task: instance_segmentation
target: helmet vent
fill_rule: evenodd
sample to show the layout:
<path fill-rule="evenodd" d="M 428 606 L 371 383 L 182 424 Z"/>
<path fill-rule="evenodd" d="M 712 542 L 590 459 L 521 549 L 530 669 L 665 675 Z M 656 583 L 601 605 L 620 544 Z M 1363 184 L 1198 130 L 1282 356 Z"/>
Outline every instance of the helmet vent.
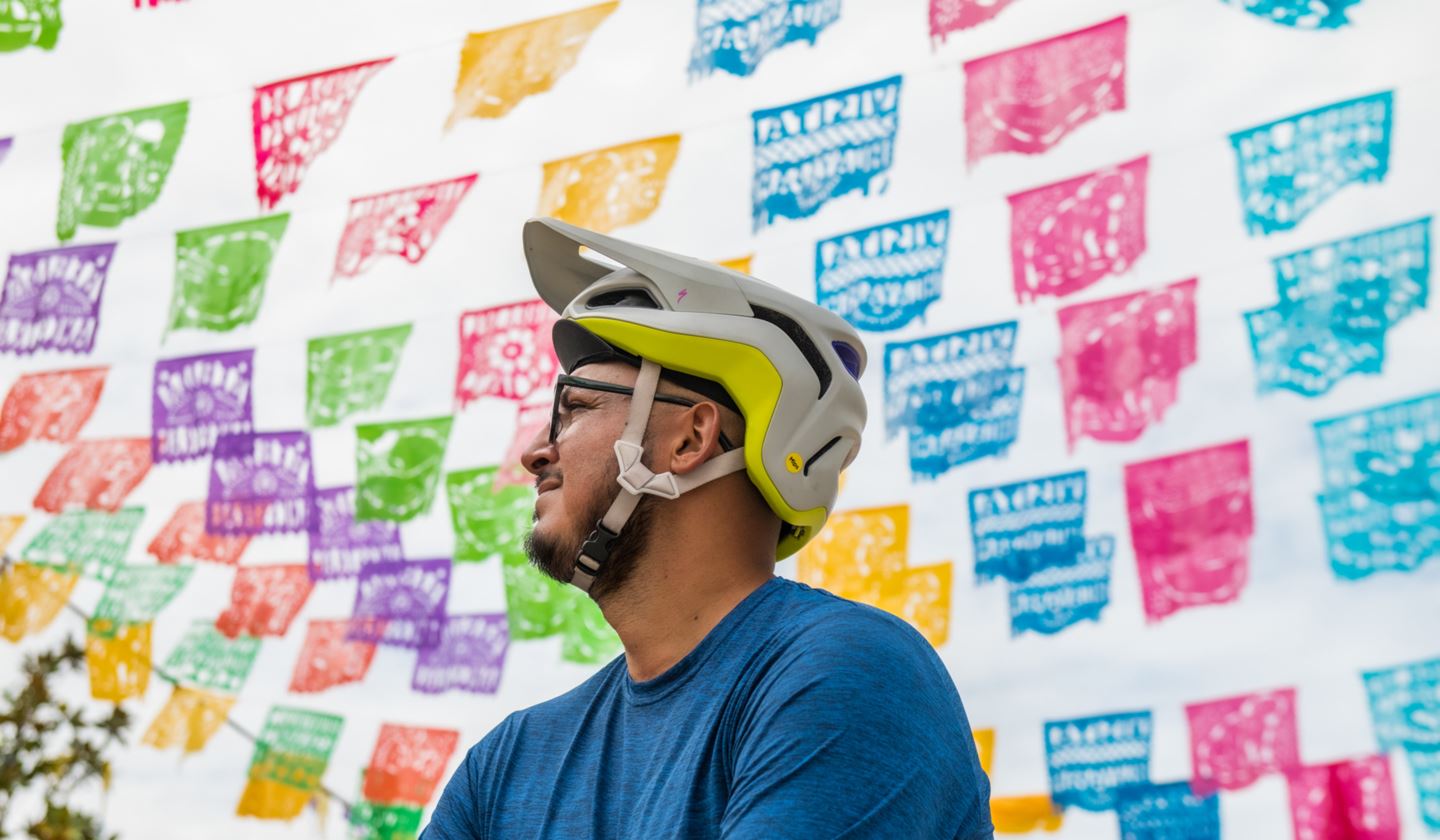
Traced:
<path fill-rule="evenodd" d="M 593 295 L 585 304 L 587 309 L 595 309 L 605 307 L 628 307 L 648 309 L 662 309 L 647 290 L 640 288 L 629 289 L 607 290 Z"/>
<path fill-rule="evenodd" d="M 859 380 L 861 367 L 860 356 L 856 349 L 847 343 L 836 341 L 831 344 L 847 371 L 854 379 Z"/>
<path fill-rule="evenodd" d="M 831 383 L 831 369 L 825 361 L 820 351 L 808 334 L 795 320 L 778 311 L 757 305 L 751 304 L 755 316 L 780 328 L 798 348 L 816 375 L 819 383 L 819 392 L 817 399 L 825 394 Z"/>
<path fill-rule="evenodd" d="M 809 457 L 805 462 L 803 469 L 803 475 L 808 476 L 811 468 L 815 462 L 837 444 L 841 440 L 841 436 L 835 436 Z"/>

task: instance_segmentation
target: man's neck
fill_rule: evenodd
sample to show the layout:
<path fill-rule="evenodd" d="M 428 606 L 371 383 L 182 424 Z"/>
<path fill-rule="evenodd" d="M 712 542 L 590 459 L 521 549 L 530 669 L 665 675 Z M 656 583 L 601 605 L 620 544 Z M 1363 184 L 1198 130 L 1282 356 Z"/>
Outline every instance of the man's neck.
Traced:
<path fill-rule="evenodd" d="M 658 545 L 649 553 L 657 557 L 674 550 L 661 562 L 651 562 L 651 557 L 641 558 L 633 575 L 620 590 L 605 596 L 600 605 L 608 623 L 616 630 L 624 645 L 628 672 L 635 681 L 647 681 L 660 676 L 696 647 L 732 609 L 773 576 L 773 563 L 736 564 L 735 546 L 716 546 L 709 550 L 696 549 L 693 544 L 682 549 Z"/>

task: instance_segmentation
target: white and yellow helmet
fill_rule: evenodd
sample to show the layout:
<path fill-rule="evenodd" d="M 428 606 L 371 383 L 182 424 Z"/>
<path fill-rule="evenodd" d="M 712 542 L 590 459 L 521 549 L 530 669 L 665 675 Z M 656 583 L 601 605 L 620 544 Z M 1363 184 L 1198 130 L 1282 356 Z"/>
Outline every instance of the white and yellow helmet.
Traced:
<path fill-rule="evenodd" d="M 854 328 L 829 310 L 749 276 L 714 264 L 615 239 L 547 217 L 527 221 L 522 237 L 532 280 L 541 298 L 561 316 L 554 329 L 556 352 L 566 373 L 595 356 L 598 348 L 607 346 L 659 367 L 660 373 L 738 410 L 747 424 L 743 446 L 713 460 L 730 456 L 730 472 L 743 468 L 776 515 L 787 525 L 777 548 L 777 559 L 793 554 L 820 530 L 835 502 L 840 473 L 857 455 L 868 411 L 859 380 L 867 362 L 863 343 Z M 619 264 L 609 265 L 580 253 L 582 246 Z M 637 481 L 627 482 L 622 474 L 621 485 L 633 495 Z M 719 383 L 724 393 L 717 393 L 709 383 Z"/>

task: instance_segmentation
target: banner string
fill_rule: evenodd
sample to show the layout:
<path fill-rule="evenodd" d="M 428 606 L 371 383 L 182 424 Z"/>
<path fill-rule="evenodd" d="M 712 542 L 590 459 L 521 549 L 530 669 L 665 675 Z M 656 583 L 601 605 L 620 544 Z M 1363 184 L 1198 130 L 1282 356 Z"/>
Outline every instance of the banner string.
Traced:
<path fill-rule="evenodd" d="M 326 213 L 336 214 L 342 205 L 347 207 L 353 196 L 325 197 L 309 195 L 309 201 L 291 206 L 279 206 L 250 215 L 230 216 L 216 223 L 223 223 L 284 213 L 305 218 Z M 591 151 L 600 151 L 607 147 L 602 146 L 583 149 L 571 154 L 547 160 L 530 160 L 474 169 L 435 178 L 437 180 L 477 172 L 480 176 L 479 187 L 487 176 L 493 177 L 507 175 L 525 170 L 536 169 L 553 160 L 562 160 Z M 1140 153 L 1151 156 L 1162 155 L 1167 156 L 1200 148 L 1219 139 L 1228 139 L 1229 133 L 1219 136 L 1215 135 L 1192 137 L 1183 142 L 1169 141 L 1151 147 Z M 666 130 L 655 136 L 678 133 L 683 137 L 688 133 L 705 131 L 723 126 L 735 126 L 748 123 L 750 114 L 727 114 L 710 121 L 696 123 L 683 127 Z M 900 75 L 908 77 L 920 74 L 947 72 L 960 69 L 968 59 L 950 59 L 943 61 L 932 61 L 914 65 L 909 70 L 896 71 Z M 170 236 L 175 232 L 171 230 L 148 230 L 140 225 L 138 230 L 122 237 L 112 237 L 99 236 L 99 240 L 120 242 Z M 1427 72 L 1395 80 L 1383 89 L 1398 90 L 1402 87 L 1408 88 L 1418 83 L 1430 82 L 1440 78 L 1440 73 Z M 956 203 L 945 203 L 951 209 L 966 208 L 997 200 L 1003 196 L 977 194 L 972 191 L 968 193 L 968 200 Z M 422 52 L 448 45 L 461 45 L 463 41 L 451 39 L 422 47 L 396 53 L 394 57 Z M 1327 103 L 1306 102 L 1295 105 L 1295 110 L 1277 116 L 1282 119 L 1292 113 L 1300 113 L 1316 107 L 1322 107 Z M 403 190 L 421 184 L 405 184 L 374 190 L 366 189 L 365 197 L 387 192 Z M 1145 14 L 1179 5 L 1178 0 L 1169 0 L 1137 11 Z M 63 125 L 51 125 L 40 129 L 31 129 L 9 135 L 12 139 L 32 134 L 63 128 Z M 187 102 L 201 101 L 255 89 L 251 87 L 219 94 L 214 94 L 183 100 Z M 767 248 L 789 248 L 791 239 L 767 242 Z M 831 93 L 876 80 L 868 77 L 866 81 L 845 84 L 831 89 Z M 1128 107 L 1116 114 L 1143 114 L 1143 110 Z M 1026 184 L 1018 187 L 1016 191 L 1023 191 L 1033 186 L 1044 186 L 1044 184 Z M 84 225 L 85 229 L 98 232 L 105 229 Z M 632 142 L 649 138 L 633 138 L 629 141 L 623 140 L 619 143 Z M 735 255 L 716 255 L 716 259 L 740 256 Z M 756 231 L 751 234 L 752 239 L 757 238 L 762 231 Z M 25 253 L 27 250 L 11 249 L 12 253 Z M 1126 16 L 1133 19 L 1138 12 L 1130 12 Z M 1235 130 L 1242 131 L 1250 126 L 1237 126 Z M 1018 45 L 1023 47 L 1027 44 L 1037 42 L 1032 40 Z M 1379 91 L 1367 89 L 1362 95 Z M 449 133 L 441 131 L 442 141 Z M 39 248 L 55 247 L 48 244 Z M 822 93 L 814 95 L 822 97 L 826 94 Z M 335 69 L 349 65 L 338 65 Z M 16 153 L 12 147 L 11 156 Z M 1255 124 L 1264 124 L 1262 120 Z"/>
<path fill-rule="evenodd" d="M 238 722 L 227 712 L 224 723 L 232 730 L 253 744 L 259 745 L 260 740 L 257 734 Z M 347 797 L 340 795 L 322 782 L 317 783 L 318 790 L 331 799 L 340 803 L 348 816 L 354 805 Z M 180 681 L 169 673 L 151 657 L 149 663 L 153 673 L 172 686 L 183 687 Z M 69 611 L 83 620 L 88 628 L 92 617 L 67 597 L 64 605 Z M 7 571 L 14 565 L 24 561 L 8 553 L 3 553 L 3 561 L 0 561 L 0 573 Z"/>

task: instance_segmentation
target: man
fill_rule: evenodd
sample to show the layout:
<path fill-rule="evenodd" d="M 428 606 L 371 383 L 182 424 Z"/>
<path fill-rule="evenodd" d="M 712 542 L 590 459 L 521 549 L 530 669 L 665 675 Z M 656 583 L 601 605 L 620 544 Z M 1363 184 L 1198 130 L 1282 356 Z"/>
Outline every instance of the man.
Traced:
<path fill-rule="evenodd" d="M 955 840 L 990 837 L 989 791 L 958 694 L 938 656 L 919 634 L 898 618 L 774 575 L 775 561 L 794 552 L 821 528 L 837 493 L 839 473 L 857 453 L 866 410 L 858 380 L 866 363 L 863 344 L 849 324 L 822 308 L 736 272 L 542 219 L 528 222 L 523 235 L 532 278 L 541 297 L 562 315 L 553 332 L 562 368 L 551 427 L 531 442 L 523 458 L 540 491 L 527 550 L 538 569 L 590 592 L 623 642 L 626 651 L 575 690 L 512 715 L 470 750 L 440 798 L 424 840 L 471 838 L 911 838 Z M 579 254 L 582 245 L 621 264 L 613 268 Z"/>

